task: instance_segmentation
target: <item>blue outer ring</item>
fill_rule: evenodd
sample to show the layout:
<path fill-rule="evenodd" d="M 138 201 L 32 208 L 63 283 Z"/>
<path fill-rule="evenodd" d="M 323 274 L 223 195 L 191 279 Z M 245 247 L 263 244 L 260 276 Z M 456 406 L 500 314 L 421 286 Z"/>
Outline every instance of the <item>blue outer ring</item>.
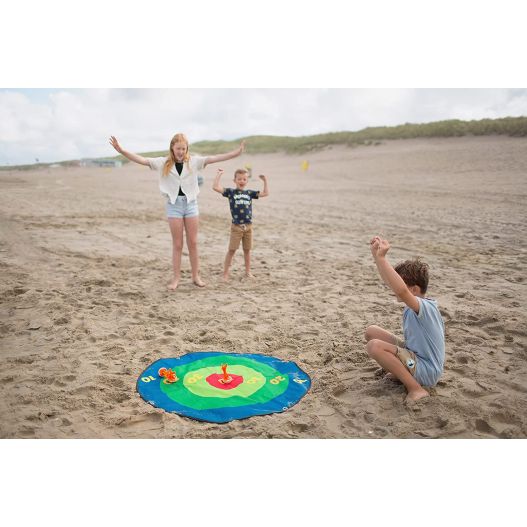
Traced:
<path fill-rule="evenodd" d="M 263 415 L 285 411 L 294 405 L 307 393 L 311 386 L 311 378 L 293 362 L 283 361 L 277 358 L 259 354 L 246 354 L 215 352 L 192 352 L 177 358 L 159 359 L 146 368 L 139 377 L 136 384 L 136 388 L 141 397 L 153 406 L 161 408 L 166 411 L 201 421 L 223 423 L 239 419 L 243 419 L 256 415 Z M 290 376 L 290 381 L 286 391 L 279 396 L 265 403 L 251 405 L 205 410 L 198 410 L 181 405 L 171 399 L 159 389 L 159 382 L 142 383 L 141 378 L 151 376 L 158 377 L 158 371 L 161 367 L 174 368 L 195 361 L 218 355 L 233 357 L 241 357 L 258 360 L 272 367 L 281 373 Z M 294 379 L 305 380 L 308 382 L 300 383 L 294 382 Z"/>

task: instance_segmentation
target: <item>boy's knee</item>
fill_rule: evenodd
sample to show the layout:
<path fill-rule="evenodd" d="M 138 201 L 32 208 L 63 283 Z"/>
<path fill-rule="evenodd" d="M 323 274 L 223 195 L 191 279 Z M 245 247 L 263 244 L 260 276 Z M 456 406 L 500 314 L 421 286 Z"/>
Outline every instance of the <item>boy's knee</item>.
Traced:
<path fill-rule="evenodd" d="M 366 349 L 368 354 L 371 358 L 375 358 L 381 348 L 383 342 L 377 339 L 372 339 L 367 342 Z"/>
<path fill-rule="evenodd" d="M 365 336 L 366 341 L 369 341 L 373 339 L 374 337 L 375 331 L 378 327 L 374 325 L 370 325 L 365 331 L 364 338 Z"/>

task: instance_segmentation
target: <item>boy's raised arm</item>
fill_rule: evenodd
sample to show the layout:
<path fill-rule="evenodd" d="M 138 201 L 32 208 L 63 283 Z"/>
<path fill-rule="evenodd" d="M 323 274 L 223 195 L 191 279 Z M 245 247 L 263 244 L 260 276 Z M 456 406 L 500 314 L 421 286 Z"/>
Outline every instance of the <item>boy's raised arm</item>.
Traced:
<path fill-rule="evenodd" d="M 220 184 L 220 180 L 223 173 L 223 169 L 219 168 L 218 168 L 213 184 L 213 190 L 219 193 L 223 194 L 224 190 L 222 186 Z"/>
<path fill-rule="evenodd" d="M 264 187 L 262 191 L 260 191 L 259 196 L 259 198 L 265 197 L 269 195 L 269 191 L 268 184 L 267 176 L 263 175 L 259 175 L 259 178 L 263 181 Z"/>
<path fill-rule="evenodd" d="M 383 280 L 402 301 L 411 309 L 415 312 L 419 314 L 419 302 L 416 296 L 413 295 L 403 280 L 387 260 L 386 255 L 390 247 L 389 242 L 376 235 L 370 242 L 370 248 L 380 275 Z"/>

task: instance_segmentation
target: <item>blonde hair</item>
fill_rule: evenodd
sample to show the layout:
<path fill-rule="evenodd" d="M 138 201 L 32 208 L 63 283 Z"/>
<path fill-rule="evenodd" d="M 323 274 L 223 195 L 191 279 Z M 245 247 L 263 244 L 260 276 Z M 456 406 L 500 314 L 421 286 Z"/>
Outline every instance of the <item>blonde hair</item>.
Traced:
<path fill-rule="evenodd" d="M 173 145 L 180 142 L 186 144 L 187 148 L 183 161 L 187 163 L 187 168 L 190 173 L 190 167 L 189 160 L 190 162 L 189 145 L 188 140 L 184 134 L 180 133 L 175 134 L 171 140 L 169 150 L 169 155 L 164 165 L 162 173 L 165 178 L 168 175 L 173 166 L 175 165 L 176 161 L 173 151 Z"/>
<path fill-rule="evenodd" d="M 248 174 L 248 170 L 244 169 L 237 169 L 234 174 L 234 179 L 236 179 L 236 176 L 239 174 Z"/>

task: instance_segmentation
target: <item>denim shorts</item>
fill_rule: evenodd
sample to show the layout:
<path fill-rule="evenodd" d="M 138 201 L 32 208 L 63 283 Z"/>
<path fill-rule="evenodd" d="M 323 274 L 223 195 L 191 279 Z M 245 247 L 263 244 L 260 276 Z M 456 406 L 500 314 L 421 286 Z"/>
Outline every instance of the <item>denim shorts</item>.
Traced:
<path fill-rule="evenodd" d="M 199 212 L 197 200 L 191 201 L 193 202 L 188 202 L 186 196 L 178 196 L 176 200 L 175 205 L 168 201 L 167 200 L 166 207 L 167 218 L 186 218 L 192 217 L 199 216 Z"/>

